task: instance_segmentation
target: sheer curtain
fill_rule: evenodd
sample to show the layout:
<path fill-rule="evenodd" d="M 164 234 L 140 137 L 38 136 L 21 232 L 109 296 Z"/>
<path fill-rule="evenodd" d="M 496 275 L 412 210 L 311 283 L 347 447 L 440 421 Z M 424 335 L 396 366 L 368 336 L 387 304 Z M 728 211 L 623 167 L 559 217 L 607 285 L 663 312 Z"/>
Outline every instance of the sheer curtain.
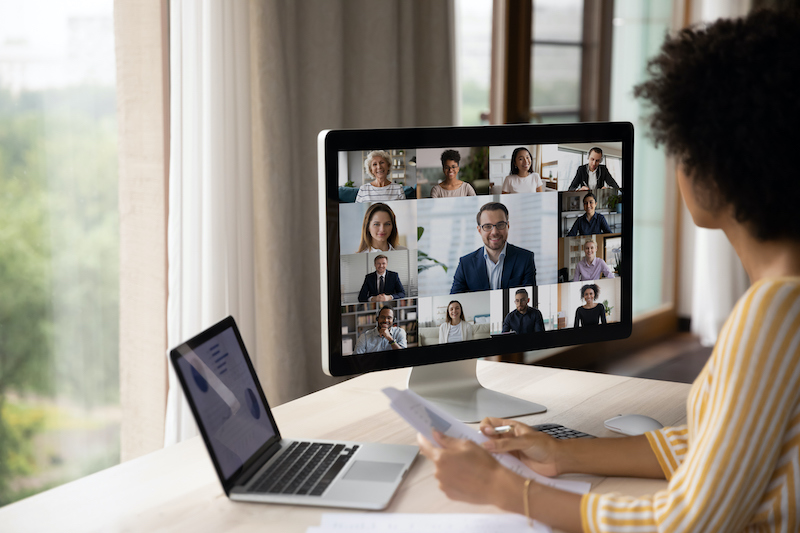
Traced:
<path fill-rule="evenodd" d="M 697 228 L 692 224 L 688 224 L 689 230 L 694 232 L 693 279 L 691 318 L 691 331 L 700 337 L 702 343 L 707 346 L 715 344 L 719 332 L 734 306 L 750 285 L 749 280 L 739 259 L 730 243 L 722 231 Z M 692 19 L 696 22 L 710 22 L 723 17 L 737 17 L 746 15 L 750 7 L 750 0 L 700 0 L 692 4 Z"/>
<path fill-rule="evenodd" d="M 455 102 L 452 0 L 299 0 L 291 2 L 276 0 L 171 0 L 171 135 L 168 334 L 171 347 L 229 313 L 235 315 L 270 404 L 274 406 L 337 382 L 321 373 L 318 200 L 317 137 L 320 130 L 332 128 L 453 125 Z M 175 377 L 171 374 L 165 440 L 167 444 L 187 438 L 196 432 Z"/>
<path fill-rule="evenodd" d="M 167 324 L 168 346 L 173 347 L 230 314 L 236 318 L 249 352 L 256 353 L 254 298 L 251 142 L 248 3 L 240 0 L 170 0 L 170 110 L 171 132 L 169 182 L 168 260 L 168 297 Z M 170 367 L 165 436 L 166 446 L 198 434 L 174 372 Z"/>

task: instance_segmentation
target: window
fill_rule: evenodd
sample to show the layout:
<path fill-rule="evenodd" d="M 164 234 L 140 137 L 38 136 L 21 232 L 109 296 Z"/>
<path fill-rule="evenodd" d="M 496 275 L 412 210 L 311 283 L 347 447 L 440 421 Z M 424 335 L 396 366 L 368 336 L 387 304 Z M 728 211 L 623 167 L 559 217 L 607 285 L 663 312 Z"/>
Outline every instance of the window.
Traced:
<path fill-rule="evenodd" d="M 118 463 L 120 426 L 118 346 L 118 222 L 115 69 L 112 0 L 88 2 L 55 0 L 20 1 L 0 0 L 0 243 L 0 486 L 0 506 Z"/>
<path fill-rule="evenodd" d="M 530 100 L 534 120 L 549 123 L 578 121 L 580 117 L 581 93 L 581 70 L 583 46 L 583 0 L 533 0 L 532 56 Z"/>
<path fill-rule="evenodd" d="M 487 124 L 489 107 L 491 58 L 492 2 L 484 0 L 457 0 L 455 4 L 456 23 L 455 28 L 457 76 L 457 84 L 460 97 L 457 118 L 459 124 L 467 126 Z"/>

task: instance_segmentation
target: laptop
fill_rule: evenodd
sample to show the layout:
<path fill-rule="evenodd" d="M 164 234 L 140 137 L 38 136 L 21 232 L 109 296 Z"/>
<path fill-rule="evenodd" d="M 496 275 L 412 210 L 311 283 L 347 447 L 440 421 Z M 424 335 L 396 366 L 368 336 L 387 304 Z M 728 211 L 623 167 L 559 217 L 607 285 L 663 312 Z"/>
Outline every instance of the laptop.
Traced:
<path fill-rule="evenodd" d="M 171 350 L 170 357 L 226 495 L 232 500 L 243 501 L 378 510 L 386 508 L 419 452 L 417 446 L 342 441 L 283 438 L 278 429 L 234 319 L 228 317 L 190 340 Z"/>

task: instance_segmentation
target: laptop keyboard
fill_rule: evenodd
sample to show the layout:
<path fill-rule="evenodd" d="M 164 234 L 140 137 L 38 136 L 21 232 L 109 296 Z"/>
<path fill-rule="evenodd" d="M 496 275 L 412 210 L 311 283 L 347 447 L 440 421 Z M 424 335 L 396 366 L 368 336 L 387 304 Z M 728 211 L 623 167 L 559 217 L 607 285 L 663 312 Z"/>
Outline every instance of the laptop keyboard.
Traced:
<path fill-rule="evenodd" d="M 292 494 L 317 496 L 321 495 L 351 458 L 360 446 L 354 445 L 349 448 L 342 444 L 299 442 L 293 442 L 276 462 L 271 465 L 256 481 L 250 488 L 248 492 L 278 494 Z"/>

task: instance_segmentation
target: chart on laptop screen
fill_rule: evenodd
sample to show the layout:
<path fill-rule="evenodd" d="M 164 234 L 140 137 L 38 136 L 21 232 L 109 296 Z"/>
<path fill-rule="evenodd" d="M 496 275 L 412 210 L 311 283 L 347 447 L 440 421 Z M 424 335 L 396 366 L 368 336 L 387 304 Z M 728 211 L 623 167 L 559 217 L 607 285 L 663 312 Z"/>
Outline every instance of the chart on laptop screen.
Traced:
<path fill-rule="evenodd" d="M 622 259 L 626 236 L 622 225 L 623 171 L 622 142 L 593 142 L 424 147 L 414 146 L 378 146 L 338 152 L 338 238 L 341 305 L 341 354 L 347 356 L 519 335 L 543 336 L 555 331 L 601 328 L 621 322 L 624 304 Z"/>

